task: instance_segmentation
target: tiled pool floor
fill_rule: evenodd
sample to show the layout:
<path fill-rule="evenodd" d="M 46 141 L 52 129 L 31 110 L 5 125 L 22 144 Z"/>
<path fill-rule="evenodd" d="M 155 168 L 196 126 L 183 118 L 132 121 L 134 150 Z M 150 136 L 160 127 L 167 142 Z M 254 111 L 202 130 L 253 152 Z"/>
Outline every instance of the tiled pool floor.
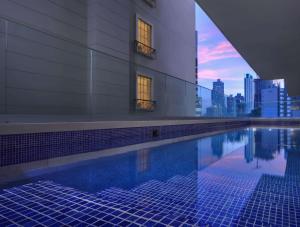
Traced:
<path fill-rule="evenodd" d="M 300 198 L 299 177 L 291 176 L 280 177 L 276 176 L 264 175 L 257 182 L 256 178 L 243 179 L 242 177 L 235 177 L 223 175 L 213 175 L 209 173 L 196 171 L 186 176 L 176 176 L 165 182 L 155 180 L 149 181 L 135 188 L 128 190 L 117 188 L 110 188 L 95 194 L 83 192 L 72 188 L 59 185 L 49 181 L 41 181 L 7 189 L 0 194 L 0 226 L 57 226 L 61 225 L 70 226 L 162 226 L 230 226 L 295 226 L 299 225 L 300 209 Z M 250 189 L 256 185 L 255 191 Z"/>
<path fill-rule="evenodd" d="M 137 152 L 137 156 L 133 153 L 100 161 L 90 162 L 58 171 L 38 179 L 33 179 L 27 184 L 21 183 L 0 190 L 0 226 L 135 226 L 279 226 L 300 226 L 300 153 L 297 145 L 284 152 L 277 152 L 277 143 L 256 143 L 255 149 L 250 147 L 251 141 L 247 143 L 245 148 L 226 151 L 224 143 L 218 146 L 219 137 L 215 137 L 210 142 L 210 138 L 160 148 L 156 150 Z M 263 138 L 269 138 L 275 132 L 267 130 Z M 221 157 L 219 151 L 223 149 L 225 155 Z M 195 155 L 195 147 L 201 147 Z M 239 141 L 241 137 L 231 137 Z M 208 152 L 213 147 L 212 154 Z"/>

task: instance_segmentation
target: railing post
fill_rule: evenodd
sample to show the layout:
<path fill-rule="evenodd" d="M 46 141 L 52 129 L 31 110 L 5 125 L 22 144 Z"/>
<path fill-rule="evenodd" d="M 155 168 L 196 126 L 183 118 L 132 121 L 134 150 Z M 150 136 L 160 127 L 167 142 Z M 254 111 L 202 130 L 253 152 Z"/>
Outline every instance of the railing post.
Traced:
<path fill-rule="evenodd" d="M 93 119 L 94 115 L 94 105 L 93 82 L 93 50 L 88 50 L 89 54 L 88 68 L 87 73 L 88 71 L 87 89 L 87 101 L 88 113 L 91 119 Z"/>
<path fill-rule="evenodd" d="M 3 69 L 4 75 L 4 107 L 4 113 L 7 114 L 8 114 L 7 91 L 7 59 L 8 41 L 8 22 L 6 19 L 4 22 L 5 29 L 4 40 L 4 71 Z"/>

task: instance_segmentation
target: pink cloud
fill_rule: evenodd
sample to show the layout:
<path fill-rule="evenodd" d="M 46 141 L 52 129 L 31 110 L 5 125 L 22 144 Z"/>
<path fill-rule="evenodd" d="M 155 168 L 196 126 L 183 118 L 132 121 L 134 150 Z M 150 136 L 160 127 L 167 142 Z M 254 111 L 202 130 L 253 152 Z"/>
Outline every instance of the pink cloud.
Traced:
<path fill-rule="evenodd" d="M 203 45 L 199 45 L 199 54 L 198 52 L 199 59 L 199 63 L 202 64 L 207 63 L 213 61 L 225 59 L 234 58 L 239 58 L 241 57 L 238 53 L 228 41 L 223 41 L 218 44 L 218 45 L 211 47 L 210 47 Z"/>
<path fill-rule="evenodd" d="M 228 69 L 215 69 L 217 70 L 209 69 L 205 69 L 198 71 L 197 77 L 200 79 L 204 79 L 215 80 L 219 79 L 224 80 L 235 81 L 241 79 L 239 78 L 238 78 L 230 76 L 226 76 L 226 74 L 228 75 L 232 69 L 230 68 L 226 68 Z"/>
<path fill-rule="evenodd" d="M 202 42 L 205 42 L 211 40 L 211 38 L 212 38 L 218 34 L 218 30 L 214 29 L 216 28 L 208 27 L 210 28 L 205 31 L 198 32 L 198 43 L 202 43 L 199 45 L 203 45 Z"/>
<path fill-rule="evenodd" d="M 209 39 L 212 35 L 212 33 L 208 32 L 206 33 L 202 33 L 201 36 L 198 37 L 198 42 L 204 42 L 208 40 L 209 40 Z"/>

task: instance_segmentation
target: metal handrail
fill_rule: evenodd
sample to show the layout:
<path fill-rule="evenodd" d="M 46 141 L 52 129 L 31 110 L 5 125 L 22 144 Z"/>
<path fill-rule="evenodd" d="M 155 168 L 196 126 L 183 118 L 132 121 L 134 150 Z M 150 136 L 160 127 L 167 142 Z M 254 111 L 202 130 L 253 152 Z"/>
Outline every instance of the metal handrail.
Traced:
<path fill-rule="evenodd" d="M 141 111 L 146 111 L 153 112 L 155 110 L 157 102 L 153 100 L 136 99 L 134 99 L 135 105 L 135 109 Z"/>
<path fill-rule="evenodd" d="M 154 49 L 154 48 L 147 45 L 137 40 L 135 40 L 135 46 L 136 52 L 148 57 L 153 58 L 154 58 L 156 53 L 156 49 Z"/>

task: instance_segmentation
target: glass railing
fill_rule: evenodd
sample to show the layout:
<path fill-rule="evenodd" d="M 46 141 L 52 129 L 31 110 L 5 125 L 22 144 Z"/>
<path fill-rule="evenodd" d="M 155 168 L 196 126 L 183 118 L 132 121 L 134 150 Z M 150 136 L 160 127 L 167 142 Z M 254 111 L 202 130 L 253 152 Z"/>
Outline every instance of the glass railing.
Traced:
<path fill-rule="evenodd" d="M 263 108 L 255 110 L 250 113 L 245 113 L 246 104 L 238 98 L 217 93 L 196 84 L 196 75 L 191 76 L 191 81 L 182 80 L 176 75 L 170 75 L 151 68 L 153 61 L 159 61 L 159 56 L 153 60 L 145 58 L 144 62 L 142 57 L 137 64 L 130 55 L 138 56 L 133 47 L 128 58 L 108 50 L 105 52 L 90 48 L 83 44 L 21 24 L 0 18 L 0 122 L 29 121 L 67 121 L 141 119 L 173 118 L 182 117 L 212 117 L 217 118 L 234 117 L 262 117 L 273 114 L 273 106 L 265 107 L 266 103 L 262 103 Z M 145 75 L 151 78 L 151 99 L 137 99 L 137 90 L 136 77 L 139 74 Z M 293 112 L 298 114 L 295 106 Z"/>

